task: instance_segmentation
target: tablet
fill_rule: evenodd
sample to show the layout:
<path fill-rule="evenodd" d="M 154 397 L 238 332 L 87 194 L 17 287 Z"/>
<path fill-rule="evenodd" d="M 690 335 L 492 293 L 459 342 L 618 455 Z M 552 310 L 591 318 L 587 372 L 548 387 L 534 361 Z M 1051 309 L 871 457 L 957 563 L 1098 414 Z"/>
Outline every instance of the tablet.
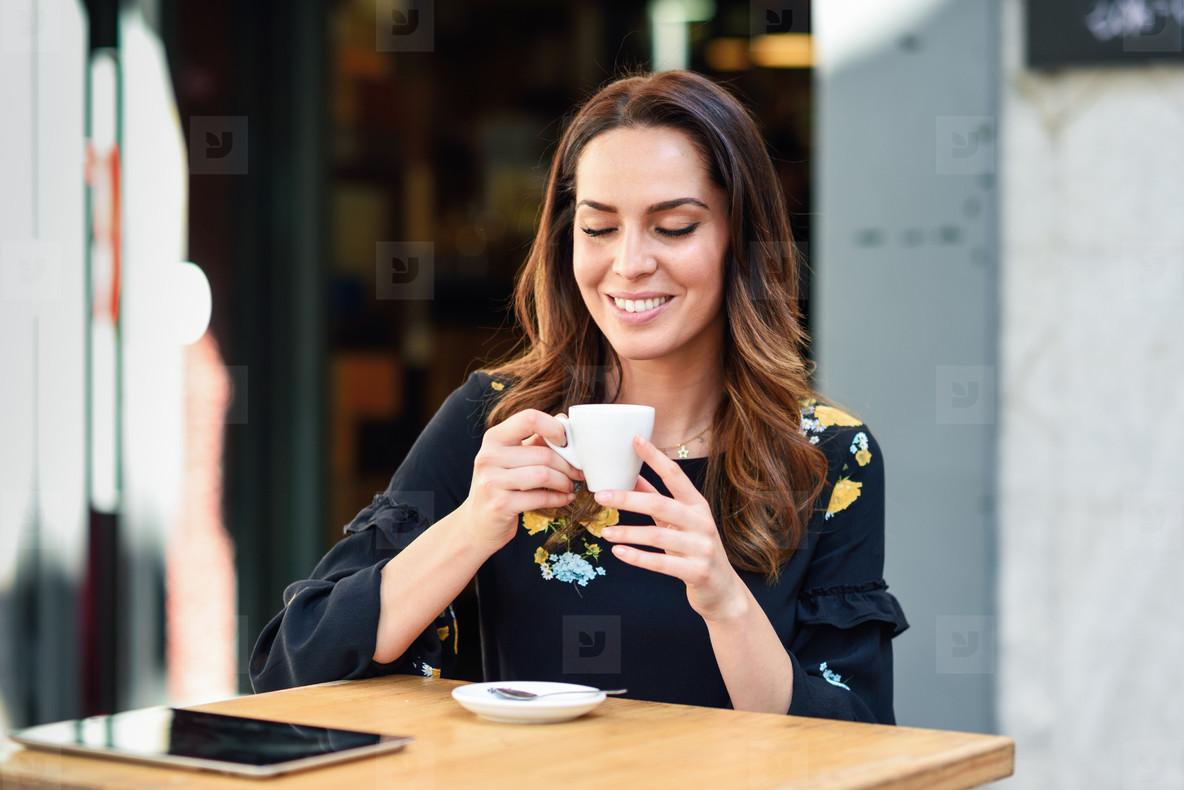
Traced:
<path fill-rule="evenodd" d="M 256 777 L 267 777 L 357 758 L 400 750 L 414 738 L 359 731 L 310 726 L 167 707 L 152 707 L 103 716 L 38 725 L 9 733 L 10 739 L 27 747 L 183 768 L 205 770 Z"/>

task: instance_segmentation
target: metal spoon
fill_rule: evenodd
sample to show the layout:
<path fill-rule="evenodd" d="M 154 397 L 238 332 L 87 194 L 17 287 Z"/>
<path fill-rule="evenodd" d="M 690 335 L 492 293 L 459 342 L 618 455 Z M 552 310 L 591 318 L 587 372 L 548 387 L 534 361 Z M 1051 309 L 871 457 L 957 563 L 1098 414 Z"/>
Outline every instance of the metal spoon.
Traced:
<path fill-rule="evenodd" d="M 505 687 L 491 687 L 487 689 L 489 693 L 504 699 L 520 701 L 525 701 L 562 694 L 590 694 L 603 693 L 607 695 L 614 695 L 626 693 L 628 689 L 619 689 L 603 690 L 593 689 L 560 691 L 541 694 Z"/>

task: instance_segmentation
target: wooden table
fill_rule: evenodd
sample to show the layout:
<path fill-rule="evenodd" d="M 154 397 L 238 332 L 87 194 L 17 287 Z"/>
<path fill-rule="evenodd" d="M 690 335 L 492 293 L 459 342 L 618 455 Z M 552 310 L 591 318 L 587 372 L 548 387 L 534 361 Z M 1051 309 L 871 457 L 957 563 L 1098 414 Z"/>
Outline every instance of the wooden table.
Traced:
<path fill-rule="evenodd" d="M 391 676 L 359 681 L 340 681 L 227 700 L 195 707 L 199 710 L 414 736 L 416 740 L 399 753 L 325 767 L 274 779 L 252 780 L 211 773 L 167 770 L 154 767 L 22 749 L 9 742 L 0 762 L 0 787 L 245 787 L 268 790 L 329 787 L 362 790 L 384 787 L 653 787 L 966 788 L 1011 775 L 1015 744 L 1007 737 L 876 725 L 609 698 L 593 712 L 571 722 L 545 725 L 497 724 L 475 717 L 450 698 L 450 690 L 461 682 L 412 676 Z"/>

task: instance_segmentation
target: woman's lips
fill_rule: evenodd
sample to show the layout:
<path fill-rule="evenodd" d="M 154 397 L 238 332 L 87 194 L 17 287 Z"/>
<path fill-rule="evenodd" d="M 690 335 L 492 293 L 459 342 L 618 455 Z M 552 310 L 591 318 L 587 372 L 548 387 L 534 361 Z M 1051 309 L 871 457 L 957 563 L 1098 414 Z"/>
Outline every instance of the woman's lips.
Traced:
<path fill-rule="evenodd" d="M 663 303 L 648 311 L 631 313 L 617 306 L 615 301 L 612 297 L 605 295 L 610 308 L 620 322 L 630 326 L 648 323 L 656 318 L 667 309 L 676 297 L 671 296 Z"/>

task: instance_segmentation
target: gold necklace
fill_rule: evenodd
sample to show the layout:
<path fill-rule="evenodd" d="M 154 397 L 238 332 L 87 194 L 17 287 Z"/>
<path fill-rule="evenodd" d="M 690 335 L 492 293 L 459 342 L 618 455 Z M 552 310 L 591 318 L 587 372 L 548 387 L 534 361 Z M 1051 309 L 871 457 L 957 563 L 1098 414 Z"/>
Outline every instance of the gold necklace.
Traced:
<path fill-rule="evenodd" d="M 658 448 L 664 453 L 673 450 L 677 450 L 677 457 L 680 459 L 686 459 L 690 456 L 686 445 L 698 439 L 711 428 L 713 422 L 709 422 L 704 429 L 694 436 L 674 446 L 662 448 Z"/>

